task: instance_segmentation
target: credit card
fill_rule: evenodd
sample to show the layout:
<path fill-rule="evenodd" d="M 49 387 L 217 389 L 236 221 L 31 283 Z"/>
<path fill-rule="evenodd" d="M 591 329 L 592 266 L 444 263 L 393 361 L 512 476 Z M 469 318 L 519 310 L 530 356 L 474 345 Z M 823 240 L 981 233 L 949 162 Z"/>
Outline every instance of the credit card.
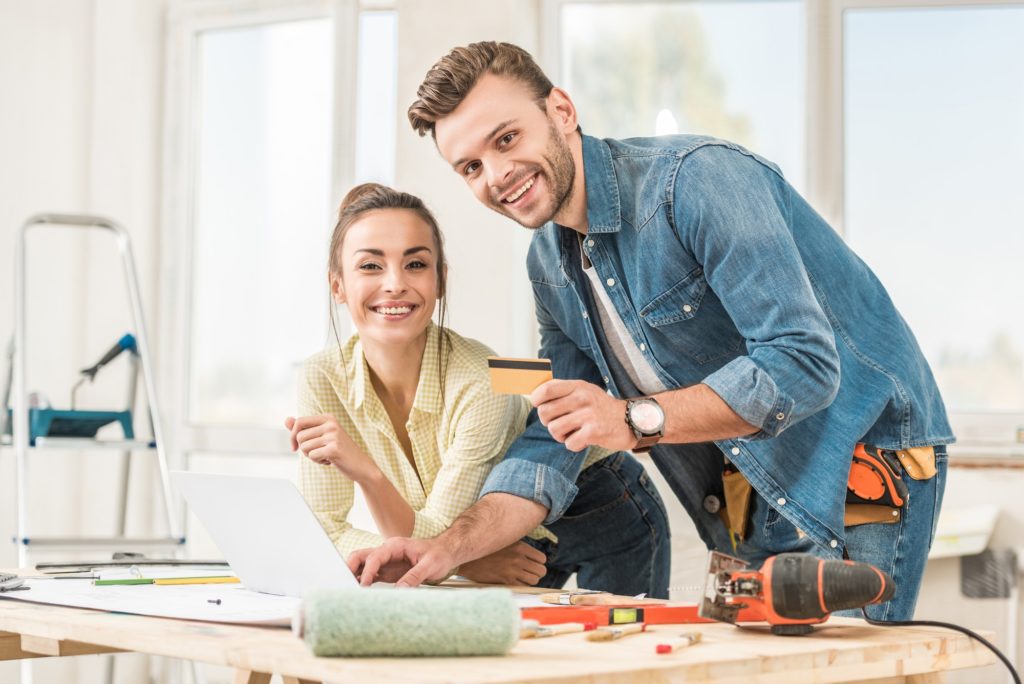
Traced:
<path fill-rule="evenodd" d="M 540 385 L 553 378 L 550 359 L 527 359 L 500 357 L 488 357 L 488 364 L 492 387 L 494 393 L 519 394 L 529 394 Z"/>

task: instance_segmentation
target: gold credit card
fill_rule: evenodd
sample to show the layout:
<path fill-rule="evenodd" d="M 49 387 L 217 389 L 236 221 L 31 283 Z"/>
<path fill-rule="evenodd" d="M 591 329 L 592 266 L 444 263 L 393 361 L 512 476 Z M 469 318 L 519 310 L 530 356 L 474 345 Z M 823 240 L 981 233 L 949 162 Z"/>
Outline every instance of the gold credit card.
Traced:
<path fill-rule="evenodd" d="M 525 359 L 501 357 L 488 357 L 488 364 L 492 387 L 494 393 L 521 394 L 529 394 L 540 385 L 553 378 L 550 359 Z"/>

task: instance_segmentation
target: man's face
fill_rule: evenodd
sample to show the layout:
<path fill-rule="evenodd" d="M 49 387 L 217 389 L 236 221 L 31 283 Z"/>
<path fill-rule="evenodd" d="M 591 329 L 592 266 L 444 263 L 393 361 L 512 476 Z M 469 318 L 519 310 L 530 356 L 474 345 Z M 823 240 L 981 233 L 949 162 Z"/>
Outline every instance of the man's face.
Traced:
<path fill-rule="evenodd" d="M 485 73 L 453 112 L 437 121 L 435 125 L 436 142 L 441 155 L 467 183 L 479 201 L 485 205 L 529 228 L 538 228 L 556 216 L 572 194 L 575 175 L 575 164 L 563 130 L 568 126 L 539 107 L 527 86 L 516 80 Z"/>

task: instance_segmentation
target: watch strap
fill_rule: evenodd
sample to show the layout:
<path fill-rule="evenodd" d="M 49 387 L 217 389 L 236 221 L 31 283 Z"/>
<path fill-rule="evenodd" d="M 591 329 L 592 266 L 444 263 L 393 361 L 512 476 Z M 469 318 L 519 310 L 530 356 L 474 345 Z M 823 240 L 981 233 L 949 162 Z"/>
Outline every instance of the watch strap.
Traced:
<path fill-rule="evenodd" d="M 635 453 L 648 453 L 652 447 L 660 441 L 663 436 L 663 431 L 655 434 L 642 436 L 631 451 Z"/>

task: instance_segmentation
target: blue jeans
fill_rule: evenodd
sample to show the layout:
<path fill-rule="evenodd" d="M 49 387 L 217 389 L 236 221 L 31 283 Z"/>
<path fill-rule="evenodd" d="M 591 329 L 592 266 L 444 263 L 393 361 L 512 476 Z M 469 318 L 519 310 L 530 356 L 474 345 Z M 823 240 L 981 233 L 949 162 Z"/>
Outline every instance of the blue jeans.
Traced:
<path fill-rule="evenodd" d="M 864 524 L 845 528 L 847 554 L 851 560 L 871 564 L 888 573 L 896 584 L 896 593 L 891 601 L 866 607 L 869 617 L 878 620 L 912 620 L 929 549 L 933 540 L 947 473 L 947 451 L 945 446 L 935 446 L 937 475 L 931 479 L 919 481 L 901 473 L 910 493 L 898 522 Z M 785 552 L 804 552 L 831 559 L 842 558 L 843 549 L 819 546 L 807 536 L 801 536 L 796 527 L 778 512 L 775 502 L 770 503 L 754 491 L 751 498 L 747 537 L 733 549 L 725 526 L 716 516 L 699 509 L 690 514 L 701 516 L 708 546 L 724 553 L 742 558 L 756 568 L 768 557 Z M 692 501 L 691 481 L 680 481 L 681 464 L 675 459 L 656 459 L 657 465 L 685 505 Z M 720 463 L 721 456 L 714 444 L 688 445 L 693 450 L 688 455 L 708 463 Z M 837 612 L 848 617 L 862 617 L 861 610 Z"/>
<path fill-rule="evenodd" d="M 847 550 L 851 560 L 869 563 L 888 573 L 896 584 L 896 593 L 893 599 L 885 603 L 867 607 L 868 616 L 877 620 L 912 620 L 929 551 L 934 540 L 936 525 L 942 502 L 947 474 L 948 460 L 946 446 L 936 446 L 935 451 L 937 475 L 929 480 L 917 481 L 903 473 L 903 480 L 908 484 L 909 494 L 899 522 L 891 524 L 867 524 L 846 528 Z M 860 611 L 840 611 L 840 615 L 860 617 Z"/>
<path fill-rule="evenodd" d="M 547 572 L 537 585 L 542 587 L 561 588 L 575 571 L 578 587 L 625 595 L 646 594 L 651 597 L 667 598 L 671 559 L 669 522 L 663 502 L 643 467 L 632 455 L 619 452 L 585 469 L 574 482 L 580 490 L 562 517 L 546 527 L 558 537 L 557 544 L 548 539 L 523 539 L 547 555 Z"/>

